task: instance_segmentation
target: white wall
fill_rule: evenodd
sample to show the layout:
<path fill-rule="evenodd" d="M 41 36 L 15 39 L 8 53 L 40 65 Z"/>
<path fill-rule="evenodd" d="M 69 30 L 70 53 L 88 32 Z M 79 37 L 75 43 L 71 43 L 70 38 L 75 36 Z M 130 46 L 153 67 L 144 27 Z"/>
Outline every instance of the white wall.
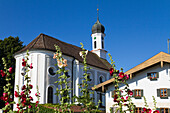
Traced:
<path fill-rule="evenodd" d="M 146 97 L 147 101 L 148 104 L 150 108 L 154 108 L 153 100 L 152 96 L 154 96 L 157 102 L 157 107 L 160 108 L 170 108 L 170 97 L 167 98 L 169 99 L 162 99 L 159 97 L 157 97 L 157 89 L 162 88 L 169 88 L 170 90 L 170 71 L 169 64 L 165 64 L 164 62 L 164 67 L 162 68 L 161 69 L 160 65 L 156 65 L 150 68 L 146 69 L 145 70 L 135 74 L 135 77 L 134 77 L 130 80 L 127 81 L 131 90 L 136 89 L 143 89 L 143 95 Z M 108 87 L 108 89 L 106 93 L 106 113 L 109 113 L 110 106 L 111 108 L 113 104 L 114 104 L 112 96 L 112 91 L 114 90 L 114 86 L 112 83 L 112 85 Z M 149 73 L 150 72 L 159 72 L 159 78 L 155 81 L 149 81 L 151 80 L 147 78 L 147 73 Z M 135 103 L 136 107 L 144 107 L 144 100 L 142 96 L 142 99 L 138 99 L 132 98 L 132 101 Z"/>

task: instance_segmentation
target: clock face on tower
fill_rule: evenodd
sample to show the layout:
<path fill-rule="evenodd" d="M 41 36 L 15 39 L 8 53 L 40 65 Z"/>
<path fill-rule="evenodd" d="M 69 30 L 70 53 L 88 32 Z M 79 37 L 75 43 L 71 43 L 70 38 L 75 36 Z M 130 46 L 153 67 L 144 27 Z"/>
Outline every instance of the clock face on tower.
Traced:
<path fill-rule="evenodd" d="M 96 37 L 93 38 L 96 39 Z"/>

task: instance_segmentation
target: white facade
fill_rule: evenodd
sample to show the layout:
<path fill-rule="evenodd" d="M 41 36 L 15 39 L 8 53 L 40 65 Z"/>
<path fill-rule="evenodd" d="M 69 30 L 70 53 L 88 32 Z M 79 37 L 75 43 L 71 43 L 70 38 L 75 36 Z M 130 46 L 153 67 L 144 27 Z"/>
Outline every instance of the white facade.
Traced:
<path fill-rule="evenodd" d="M 156 100 L 158 109 L 159 108 L 170 108 L 170 94 L 167 95 L 169 96 L 165 99 L 162 99 L 161 97 L 156 94 L 158 94 L 157 89 L 164 88 L 170 89 L 170 64 L 168 63 L 164 63 L 163 67 L 161 69 L 161 65 L 159 64 L 153 66 L 143 70 L 135 74 L 133 78 L 128 80 L 127 83 L 128 83 L 131 90 L 140 89 L 144 90 L 143 91 L 143 96 L 145 96 L 147 100 L 147 102 L 149 106 L 150 109 L 154 108 L 154 105 L 152 96 L 154 96 Z M 113 107 L 114 101 L 113 103 L 112 92 L 115 89 L 113 84 L 109 86 L 107 91 L 106 92 L 106 113 L 110 113 L 110 107 Z M 143 97 L 140 99 L 136 99 L 133 97 L 132 96 L 132 100 L 136 106 L 137 107 L 144 107 L 144 101 Z M 158 76 L 157 80 L 151 80 L 147 77 L 147 73 L 151 73 L 152 72 L 158 72 L 159 74 L 159 78 Z M 120 87 L 123 88 L 124 86 Z M 170 93 L 169 91 L 168 93 Z"/>
<path fill-rule="evenodd" d="M 54 82 L 58 80 L 58 76 L 57 74 L 53 75 L 50 74 L 49 71 L 50 66 L 54 71 L 54 73 L 57 69 L 57 67 L 53 65 L 57 63 L 55 59 L 53 59 L 53 54 L 55 53 L 50 51 L 44 50 L 32 50 L 28 52 L 30 53 L 29 57 L 29 62 L 27 63 L 32 63 L 33 65 L 33 69 L 30 70 L 29 75 L 31 78 L 31 84 L 33 85 L 33 89 L 31 91 L 31 96 L 32 96 L 34 100 L 33 102 L 35 102 L 37 101 L 35 95 L 35 94 L 37 91 L 36 87 L 38 84 L 40 95 L 40 104 L 43 104 L 48 103 L 48 88 L 51 87 L 53 88 L 53 102 L 51 103 L 57 103 L 59 102 L 58 98 L 55 94 L 56 92 L 57 84 L 55 83 Z M 81 79 L 83 76 L 83 71 L 82 69 L 83 65 L 77 60 L 72 57 L 64 55 L 62 56 L 66 59 L 67 59 L 68 66 L 65 68 L 70 71 L 69 72 L 70 77 L 69 80 L 72 80 L 72 71 L 73 73 L 73 90 L 72 95 L 80 96 L 80 90 L 78 85 L 77 84 L 81 83 Z M 26 54 L 25 52 L 17 55 L 15 55 L 16 63 L 15 87 L 14 90 L 17 91 L 16 86 L 17 85 L 19 85 L 20 92 L 22 87 L 24 83 L 23 76 L 21 75 L 22 65 L 22 60 L 25 56 Z M 101 76 L 102 76 L 104 81 L 109 79 L 109 75 L 108 71 L 92 66 L 88 66 L 92 68 L 89 72 L 91 75 L 91 79 L 93 80 L 89 82 L 93 85 L 92 86 L 96 85 L 100 82 L 98 78 Z M 95 92 L 93 96 L 94 98 L 95 103 L 97 104 L 99 96 L 98 97 L 97 92 Z M 18 99 L 19 98 L 14 98 L 14 100 L 17 104 Z M 16 110 L 16 106 L 14 106 L 15 111 Z"/>

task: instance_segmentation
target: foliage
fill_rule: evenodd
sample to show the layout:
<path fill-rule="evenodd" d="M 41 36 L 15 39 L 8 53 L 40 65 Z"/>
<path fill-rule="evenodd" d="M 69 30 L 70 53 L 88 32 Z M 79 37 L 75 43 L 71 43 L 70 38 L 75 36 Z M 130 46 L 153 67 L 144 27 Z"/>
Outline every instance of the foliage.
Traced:
<path fill-rule="evenodd" d="M 15 37 L 15 38 L 11 36 L 10 37 L 3 39 L 5 40 L 0 40 L 0 70 L 2 70 L 4 68 L 3 63 L 1 59 L 4 57 L 6 62 L 6 68 L 12 67 L 13 68 L 13 72 L 15 72 L 15 59 L 13 55 L 16 52 L 20 50 L 24 47 L 23 44 L 23 42 L 19 40 L 19 37 Z M 5 86 L 6 82 L 5 78 L 0 76 L 0 96 L 2 96 L 3 90 L 3 86 Z M 11 81 L 10 82 L 13 87 L 14 85 L 14 79 L 15 74 L 13 74 L 11 78 Z M 0 109 L 3 105 L 3 103 L 0 99 Z M 12 88 L 12 94 L 13 92 L 14 88 L 13 90 Z"/>
<path fill-rule="evenodd" d="M 71 108 L 70 99 L 70 91 L 73 90 L 69 88 L 71 87 L 67 84 L 71 82 L 72 81 L 67 81 L 68 77 L 69 78 L 66 73 L 68 73 L 68 72 L 65 68 L 67 65 L 67 60 L 62 57 L 62 52 L 60 51 L 60 47 L 55 45 L 55 47 L 57 51 L 54 55 L 54 57 L 53 58 L 57 60 L 57 64 L 59 68 L 57 71 L 57 74 L 61 75 L 57 78 L 60 79 L 54 83 L 57 83 L 60 88 L 57 88 L 57 93 L 56 93 L 59 98 L 60 102 L 60 105 L 56 107 L 58 108 L 57 111 L 58 112 L 64 112 L 68 111 L 71 112 L 70 106 Z"/>
<path fill-rule="evenodd" d="M 77 97 L 78 102 L 81 104 L 82 104 L 82 108 L 85 108 L 84 112 L 87 113 L 93 112 L 97 112 L 98 110 L 98 108 L 100 101 L 96 107 L 94 101 L 93 103 L 93 98 L 89 96 L 91 95 L 89 94 L 94 94 L 94 91 L 90 91 L 91 89 L 89 88 L 90 84 L 89 86 L 90 78 L 90 74 L 87 73 L 87 71 L 91 69 L 92 68 L 90 68 L 87 66 L 86 57 L 88 53 L 88 49 L 87 52 L 84 48 L 84 46 L 81 42 L 80 44 L 81 44 L 82 51 L 80 51 L 80 55 L 83 59 L 83 63 L 84 67 L 83 68 L 84 72 L 82 80 L 82 84 L 78 84 L 79 86 L 80 91 L 82 94 L 81 96 Z"/>
<path fill-rule="evenodd" d="M 2 88 L 4 89 L 3 95 L 0 99 L 4 101 L 5 103 L 5 107 L 2 109 L 6 112 L 12 112 L 12 107 L 11 107 L 14 103 L 12 99 L 12 91 L 10 91 L 14 88 L 13 87 L 10 82 L 11 82 L 12 75 L 15 73 L 13 73 L 13 69 L 11 66 L 8 70 L 5 58 L 2 58 L 4 66 L 4 71 L 2 70 L 0 70 L 0 75 L 1 73 L 2 77 L 4 77 L 6 81 L 6 85 Z"/>

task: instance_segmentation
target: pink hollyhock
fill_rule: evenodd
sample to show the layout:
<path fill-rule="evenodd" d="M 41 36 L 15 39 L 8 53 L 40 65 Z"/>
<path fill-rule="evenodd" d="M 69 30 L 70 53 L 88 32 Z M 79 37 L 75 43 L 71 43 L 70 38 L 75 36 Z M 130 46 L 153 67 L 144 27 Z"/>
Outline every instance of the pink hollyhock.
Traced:
<path fill-rule="evenodd" d="M 5 106 L 10 104 L 7 102 L 6 101 Z"/>
<path fill-rule="evenodd" d="M 147 113 L 152 113 L 152 111 L 149 107 L 149 109 L 147 109 Z"/>
<path fill-rule="evenodd" d="M 146 111 L 148 109 L 144 108 L 143 107 L 143 111 Z"/>
<path fill-rule="evenodd" d="M 129 75 L 125 74 L 126 80 L 130 79 L 129 78 Z"/>
<path fill-rule="evenodd" d="M 23 91 L 21 91 L 21 95 L 24 95 L 25 92 Z"/>
<path fill-rule="evenodd" d="M 128 95 L 132 96 L 133 94 L 133 93 L 130 89 L 128 92 Z"/>
<path fill-rule="evenodd" d="M 16 96 L 14 97 L 19 97 L 19 95 L 17 91 L 15 91 L 14 95 Z"/>
<path fill-rule="evenodd" d="M 29 108 L 32 108 L 31 104 L 30 106 L 29 104 Z"/>
<path fill-rule="evenodd" d="M 128 97 L 130 96 L 126 96 L 126 100 L 128 100 Z"/>
<path fill-rule="evenodd" d="M 32 102 L 33 100 L 33 99 L 30 95 L 29 97 Z"/>
<path fill-rule="evenodd" d="M 120 80 L 121 79 L 124 77 L 124 73 L 122 72 L 121 71 L 118 75 Z"/>
<path fill-rule="evenodd" d="M 112 69 L 111 67 L 109 71 L 110 72 L 110 76 L 112 76 L 114 71 L 113 67 Z"/>
<path fill-rule="evenodd" d="M 35 96 L 39 96 L 40 94 L 41 93 L 37 94 L 36 92 Z"/>
<path fill-rule="evenodd" d="M 3 93 L 3 97 L 7 97 L 8 95 L 8 93 Z"/>
<path fill-rule="evenodd" d="M 33 67 L 31 62 L 30 67 L 31 70 Z"/>
<path fill-rule="evenodd" d="M 152 112 L 154 113 L 160 113 L 159 110 L 155 110 L 155 111 Z"/>
<path fill-rule="evenodd" d="M 3 78 L 5 75 L 5 74 L 3 70 L 0 70 L 0 74 L 2 75 Z"/>
<path fill-rule="evenodd" d="M 38 102 L 40 101 L 36 101 L 36 104 L 40 103 Z"/>
<path fill-rule="evenodd" d="M 13 70 L 13 68 L 11 66 L 9 69 L 9 73 L 11 74 Z"/>
<path fill-rule="evenodd" d="M 26 88 L 25 84 L 22 88 L 22 90 L 25 90 Z"/>
<path fill-rule="evenodd" d="M 29 84 L 30 89 L 34 88 L 33 87 L 33 85 Z"/>
<path fill-rule="evenodd" d="M 22 58 L 23 63 L 22 61 L 22 66 L 25 67 L 26 65 L 26 61 L 23 59 Z"/>

